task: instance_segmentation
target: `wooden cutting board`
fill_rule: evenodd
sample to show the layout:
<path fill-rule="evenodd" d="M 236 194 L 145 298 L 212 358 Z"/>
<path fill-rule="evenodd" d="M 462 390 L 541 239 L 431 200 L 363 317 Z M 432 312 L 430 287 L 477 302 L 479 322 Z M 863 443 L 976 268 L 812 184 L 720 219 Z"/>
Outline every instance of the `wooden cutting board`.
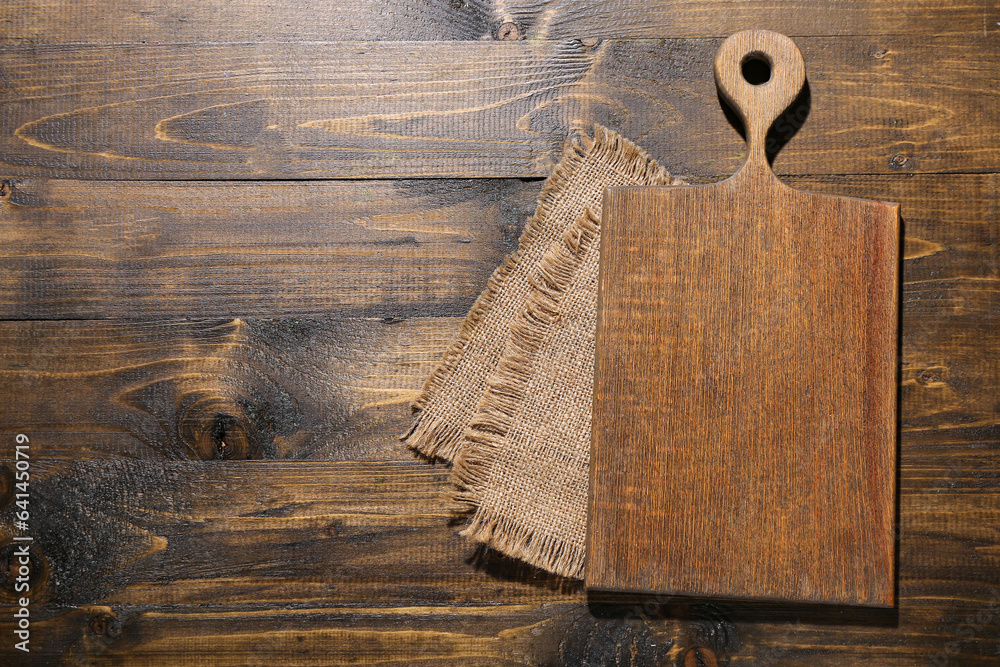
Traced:
<path fill-rule="evenodd" d="M 894 604 L 894 550 L 899 219 L 896 204 L 799 192 L 781 183 L 771 170 L 764 151 L 766 131 L 797 95 L 806 79 L 803 58 L 791 39 L 765 30 L 733 34 L 720 48 L 714 64 L 719 92 L 744 121 L 749 152 L 744 166 L 727 181 L 705 186 L 609 188 L 603 210 L 586 581 L 589 588 L 711 597 L 887 606 Z M 767 83 L 749 83 L 755 68 L 769 72 Z"/>

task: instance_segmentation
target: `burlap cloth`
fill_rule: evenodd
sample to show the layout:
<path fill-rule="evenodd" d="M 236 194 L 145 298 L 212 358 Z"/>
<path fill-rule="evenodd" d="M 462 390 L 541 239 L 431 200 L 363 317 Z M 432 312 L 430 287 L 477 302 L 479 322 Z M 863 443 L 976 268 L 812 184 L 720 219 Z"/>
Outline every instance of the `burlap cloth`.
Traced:
<path fill-rule="evenodd" d="M 564 157 L 544 185 L 535 214 L 526 225 L 517 249 L 494 273 L 464 322 L 463 327 L 413 405 L 418 414 L 405 441 L 423 454 L 453 461 L 457 495 L 475 511 L 462 534 L 541 568 L 568 577 L 581 578 L 584 560 L 595 340 L 600 211 L 605 187 L 677 183 L 636 145 L 607 129 L 596 125 L 592 137 L 577 133 L 568 143 Z"/>

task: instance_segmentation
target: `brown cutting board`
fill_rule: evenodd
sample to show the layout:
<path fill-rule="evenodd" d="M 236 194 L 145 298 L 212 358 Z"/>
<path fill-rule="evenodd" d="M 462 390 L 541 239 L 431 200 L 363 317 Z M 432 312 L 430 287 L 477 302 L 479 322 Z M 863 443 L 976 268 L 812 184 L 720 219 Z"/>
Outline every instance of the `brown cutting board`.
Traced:
<path fill-rule="evenodd" d="M 715 60 L 715 75 L 720 92 L 744 121 L 748 146 L 747 163 L 729 180 L 706 186 L 609 188 L 603 209 L 586 582 L 590 588 L 709 597 L 890 606 L 894 604 L 894 548 L 899 217 L 897 204 L 800 192 L 780 183 L 771 170 L 763 151 L 766 131 L 799 93 L 806 75 L 801 53 L 789 38 L 768 31 L 747 31 L 726 39 Z M 769 72 L 767 83 L 749 83 L 755 68 Z"/>

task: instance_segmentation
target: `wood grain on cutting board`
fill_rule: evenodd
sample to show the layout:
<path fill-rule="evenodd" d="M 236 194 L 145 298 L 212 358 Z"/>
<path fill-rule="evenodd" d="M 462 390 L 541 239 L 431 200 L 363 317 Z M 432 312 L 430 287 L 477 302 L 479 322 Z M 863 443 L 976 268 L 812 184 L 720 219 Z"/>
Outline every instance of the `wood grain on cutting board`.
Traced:
<path fill-rule="evenodd" d="M 743 120 L 748 141 L 748 161 L 731 179 L 707 186 L 609 188 L 603 211 L 586 583 L 592 588 L 714 597 L 890 606 L 894 603 L 894 515 L 899 217 L 897 204 L 800 192 L 778 181 L 764 153 L 766 133 L 806 82 L 802 54 L 787 36 L 760 30 L 737 33 L 722 43 L 714 63 L 720 93 Z M 711 533 L 712 540 L 691 540 L 691 536 Z"/>
<path fill-rule="evenodd" d="M 743 177 L 712 186 L 614 190 L 608 197 L 602 227 L 602 284 L 592 466 L 591 538 L 588 544 L 588 583 L 601 588 L 712 596 L 892 605 L 893 597 L 893 537 L 895 464 L 896 294 L 897 228 L 894 205 L 798 192 L 765 175 L 742 172 Z"/>

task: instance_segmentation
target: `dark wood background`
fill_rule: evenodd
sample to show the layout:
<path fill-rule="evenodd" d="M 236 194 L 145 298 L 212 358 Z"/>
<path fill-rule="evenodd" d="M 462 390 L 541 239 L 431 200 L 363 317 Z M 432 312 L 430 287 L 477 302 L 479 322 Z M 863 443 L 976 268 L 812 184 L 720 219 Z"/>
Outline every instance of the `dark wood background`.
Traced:
<path fill-rule="evenodd" d="M 31 664 L 439 664 L 443 665 L 996 664 L 1000 661 L 1000 239 L 1000 7 L 995 0 L 791 1 L 632 0 L 28 0 L 0 4 L 0 450 L 1 562 L 12 558 L 12 456 L 17 432 L 32 439 L 31 532 L 35 537 Z M 495 266 L 510 251 L 570 128 L 599 121 L 638 141 L 676 174 L 711 181 L 730 174 L 745 156 L 741 136 L 720 109 L 710 65 L 722 37 L 751 26 L 794 36 L 807 61 L 808 91 L 796 104 L 805 126 L 783 131 L 774 170 L 796 188 L 901 202 L 906 235 L 902 313 L 898 610 L 890 612 L 591 597 L 577 586 L 463 542 L 445 466 L 420 460 L 399 443 L 414 396 Z M 12 655 L 13 606 L 0 609 L 2 652 Z M 11 602 L 10 568 L 3 566 L 2 603 Z"/>

